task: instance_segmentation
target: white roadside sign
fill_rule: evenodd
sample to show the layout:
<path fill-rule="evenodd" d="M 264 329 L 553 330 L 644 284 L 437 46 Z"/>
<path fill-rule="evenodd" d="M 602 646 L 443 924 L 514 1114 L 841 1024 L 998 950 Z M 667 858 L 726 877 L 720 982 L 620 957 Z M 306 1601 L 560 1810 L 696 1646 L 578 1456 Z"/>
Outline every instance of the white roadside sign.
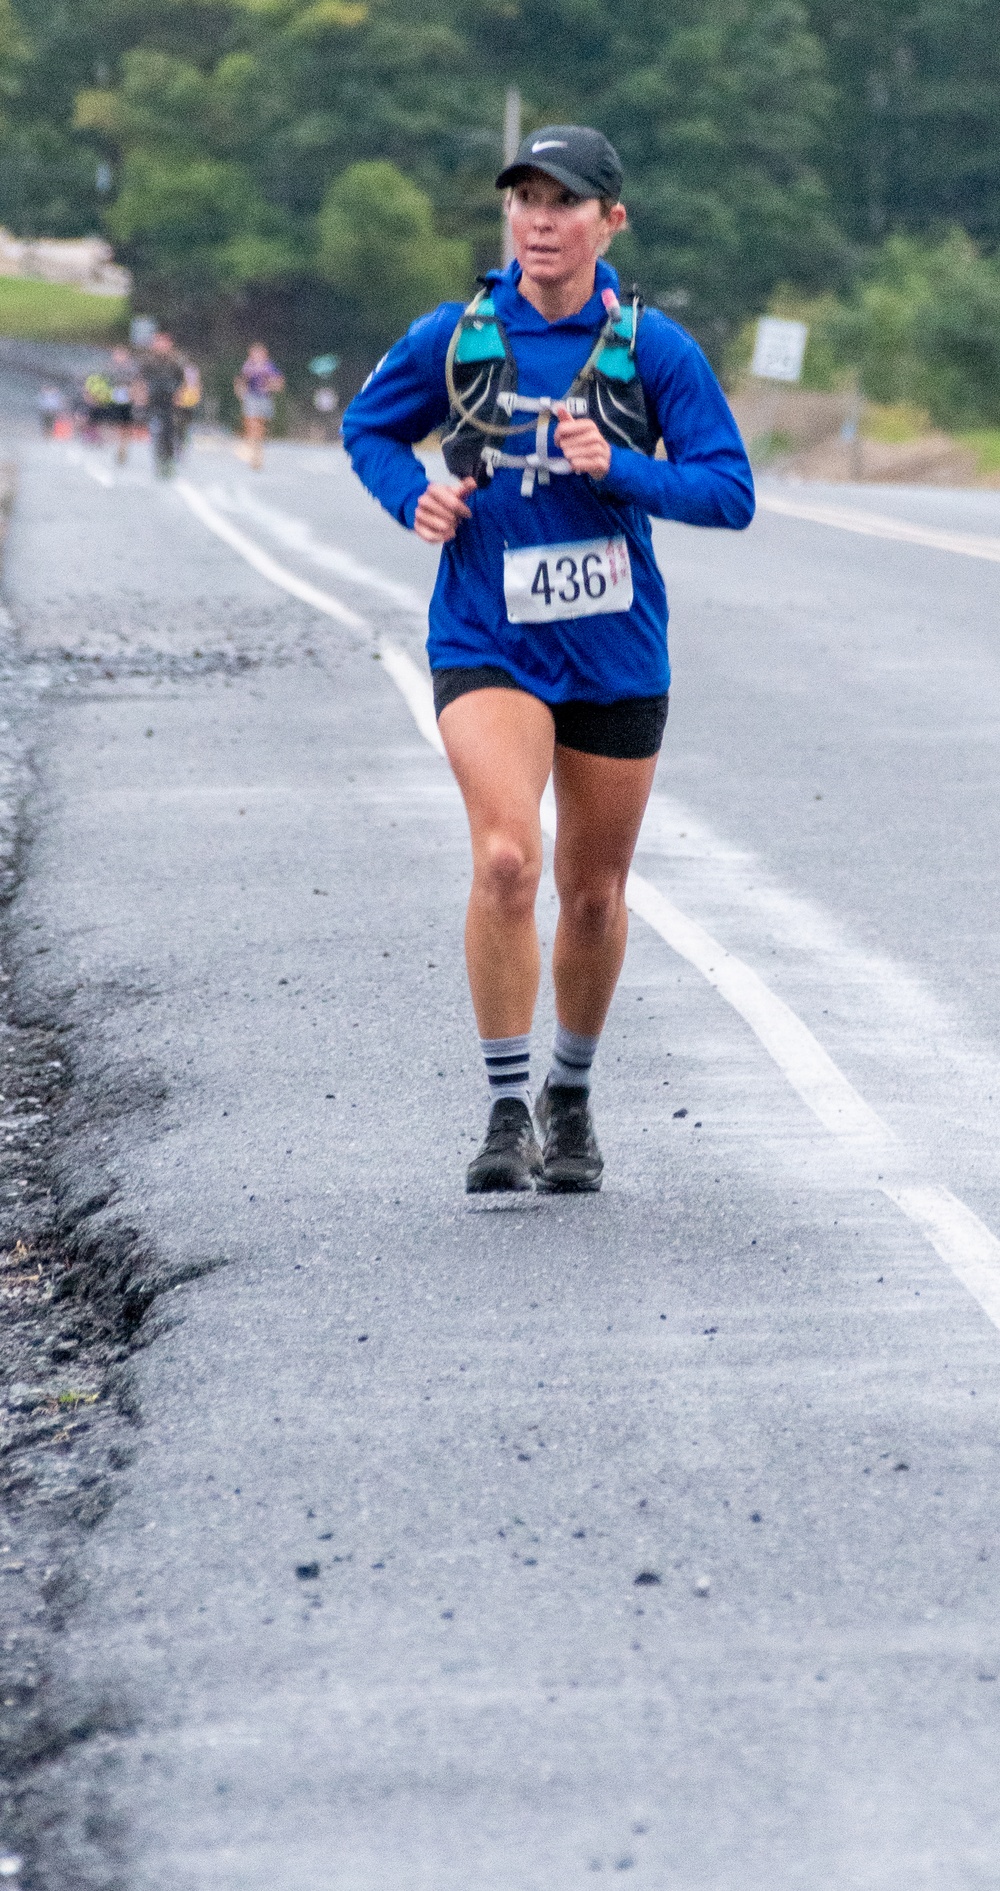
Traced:
<path fill-rule="evenodd" d="M 808 326 L 802 322 L 772 317 L 762 317 L 758 323 L 751 372 L 756 378 L 794 383 L 800 380 L 808 335 Z"/>

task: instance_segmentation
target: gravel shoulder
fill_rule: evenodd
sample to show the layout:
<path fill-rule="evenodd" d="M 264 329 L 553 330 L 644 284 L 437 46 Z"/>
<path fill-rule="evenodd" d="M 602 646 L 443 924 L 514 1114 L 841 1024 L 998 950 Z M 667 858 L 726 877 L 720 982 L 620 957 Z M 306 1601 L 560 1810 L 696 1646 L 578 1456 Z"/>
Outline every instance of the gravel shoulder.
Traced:
<path fill-rule="evenodd" d="M 111 1506 L 114 1474 L 132 1457 L 127 1361 L 130 1324 L 107 1250 L 91 1271 L 86 1296 L 76 1292 L 86 1251 L 82 1215 L 60 1202 L 56 1179 L 79 1105 L 58 1006 L 24 1011 L 14 968 L 20 953 L 11 916 L 30 850 L 35 779 L 33 757 L 45 680 L 27 663 L 7 607 L 0 601 L 0 1137 L 0 1622 L 0 1850 L 11 1885 L 21 1882 L 14 1868 L 49 1820 L 47 1793 L 36 1786 L 56 1754 L 102 1727 L 121 1724 L 110 1701 L 82 1695 L 59 1670 L 53 1656 L 68 1615 L 81 1596 L 77 1562 L 83 1540 Z M 16 465 L 12 459 L 0 463 L 0 541 L 4 540 L 16 494 Z M 118 1229 L 119 1261 L 129 1246 Z"/>

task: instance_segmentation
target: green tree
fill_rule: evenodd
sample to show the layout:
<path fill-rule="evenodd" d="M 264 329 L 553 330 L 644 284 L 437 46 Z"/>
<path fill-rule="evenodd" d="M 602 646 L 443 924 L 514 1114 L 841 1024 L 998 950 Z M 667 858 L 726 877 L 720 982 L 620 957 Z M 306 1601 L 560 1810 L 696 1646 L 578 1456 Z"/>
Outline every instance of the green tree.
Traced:
<path fill-rule="evenodd" d="M 75 128 L 97 140 L 115 164 L 119 191 L 106 221 L 122 255 L 136 273 L 138 292 L 172 320 L 203 327 L 221 300 L 254 327 L 255 310 L 267 306 L 270 321 L 328 333 L 333 320 L 357 335 L 385 330 L 352 302 L 343 284 L 349 274 L 345 232 L 335 233 L 338 198 L 330 184 L 358 161 L 387 163 L 404 152 L 418 179 L 412 187 L 393 169 L 385 207 L 356 180 L 356 211 L 393 245 L 397 218 L 404 255 L 387 255 L 363 283 L 366 305 L 381 293 L 387 309 L 413 308 L 402 285 L 468 278 L 466 253 L 435 233 L 430 203 L 420 194 L 420 178 L 440 176 L 432 148 L 458 103 L 440 69 L 461 63 L 456 38 L 428 2 L 423 19 L 387 2 L 371 10 L 359 0 L 177 0 L 171 14 L 153 15 L 138 44 L 123 50 L 107 83 L 81 88 L 76 101 Z M 323 229 L 328 257 L 340 245 L 335 271 L 318 262 L 317 231 Z"/>
<path fill-rule="evenodd" d="M 23 234 L 73 235 L 96 227 L 100 215 L 95 153 L 71 132 L 74 90 L 87 70 L 92 49 L 69 20 L 56 21 L 52 0 L 0 0 L 0 222 Z"/>
<path fill-rule="evenodd" d="M 336 290 L 346 339 L 360 347 L 383 348 L 417 315 L 445 299 L 469 295 L 473 275 L 471 249 L 465 241 L 443 237 L 436 231 L 433 206 L 429 197 L 388 161 L 368 161 L 351 166 L 328 188 L 317 220 L 319 272 Z"/>
<path fill-rule="evenodd" d="M 469 0 L 466 24 L 486 65 L 520 78 L 532 123 L 575 119 L 600 124 L 623 154 L 632 238 L 615 249 L 623 270 L 635 270 L 649 296 L 666 298 L 716 351 L 724 336 L 748 312 L 761 307 L 781 280 L 806 288 L 823 287 L 843 273 L 845 255 L 813 157 L 832 100 L 824 75 L 822 53 L 797 0 L 617 0 Z"/>
<path fill-rule="evenodd" d="M 827 120 L 819 158 L 843 229 L 863 243 L 878 243 L 891 231 L 925 235 L 941 224 L 959 224 L 975 237 L 1000 242 L 1000 44 L 994 0 L 807 0 L 810 22 L 824 49 L 838 104 Z"/>
<path fill-rule="evenodd" d="M 245 329 L 262 311 L 333 344 L 332 324 L 370 352 L 415 303 L 465 272 L 441 245 L 467 243 L 477 270 L 496 261 L 501 243 L 496 174 L 504 89 L 520 84 L 527 125 L 573 118 L 602 125 L 623 152 L 632 229 L 614 250 L 621 272 L 678 314 L 720 357 L 725 341 L 783 285 L 799 297 L 840 290 L 892 232 L 940 249 L 943 231 L 961 226 L 986 250 L 1000 242 L 1000 38 L 987 0 L 597 0 L 0 0 L 0 218 L 25 233 L 71 233 L 106 225 L 152 306 L 203 326 L 214 309 Z M 390 250 L 399 182 L 383 206 L 379 186 L 344 182 L 357 166 L 388 165 L 434 208 L 399 263 L 372 270 L 372 229 Z M 948 318 L 972 347 L 973 311 L 985 261 L 961 267 L 951 250 L 965 314 Z M 385 315 L 371 316 L 371 283 L 378 282 Z M 98 168 L 113 175 L 110 193 L 98 189 Z"/>
<path fill-rule="evenodd" d="M 259 187 L 251 154 L 269 120 L 269 101 L 260 97 L 258 63 L 246 52 L 227 53 L 206 72 L 192 61 L 160 50 L 138 48 L 124 55 L 119 87 L 85 90 L 77 100 L 76 126 L 101 134 L 120 156 L 120 186 L 107 218 L 109 232 L 135 268 L 145 291 L 158 299 L 191 306 L 254 283 L 266 283 L 294 272 L 302 260 L 294 219 Z"/>
<path fill-rule="evenodd" d="M 857 369 L 863 391 L 876 402 L 909 404 L 925 410 L 938 425 L 953 428 L 976 428 L 1000 424 L 1000 262 L 982 255 L 964 233 L 957 230 L 936 245 L 897 235 L 888 239 L 848 304 L 829 308 L 821 323 L 823 338 L 842 362 Z"/>
<path fill-rule="evenodd" d="M 16 70 L 25 50 L 19 23 L 9 0 L 0 0 L 0 96 L 8 94 L 12 87 Z"/>

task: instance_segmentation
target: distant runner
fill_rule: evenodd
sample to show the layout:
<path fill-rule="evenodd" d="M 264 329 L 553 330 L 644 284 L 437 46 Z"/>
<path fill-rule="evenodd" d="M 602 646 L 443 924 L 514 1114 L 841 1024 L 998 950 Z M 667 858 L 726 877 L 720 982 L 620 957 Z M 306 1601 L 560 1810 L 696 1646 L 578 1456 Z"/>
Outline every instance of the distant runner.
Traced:
<path fill-rule="evenodd" d="M 159 476 L 168 477 L 173 472 L 179 437 L 176 398 L 184 382 L 184 366 L 169 334 L 161 331 L 154 335 L 148 351 L 140 363 L 141 391 L 152 438 L 155 469 Z"/>
<path fill-rule="evenodd" d="M 249 463 L 259 471 L 263 465 L 264 444 L 268 426 L 274 414 L 274 396 L 284 388 L 284 378 L 270 358 L 266 346 L 256 342 L 249 348 L 246 360 L 234 382 L 234 390 L 241 403 L 244 426 L 244 435 Z"/>
<path fill-rule="evenodd" d="M 200 372 L 195 363 L 185 356 L 182 360 L 184 380 L 175 399 L 178 435 L 178 449 L 182 452 L 186 448 L 193 423 L 200 410 L 202 399 L 202 384 Z"/>
<path fill-rule="evenodd" d="M 99 442 L 102 426 L 107 421 L 112 401 L 112 388 L 106 376 L 97 370 L 87 375 L 83 384 L 84 414 L 83 437 L 90 441 Z"/>
<path fill-rule="evenodd" d="M 591 1067 L 623 960 L 627 930 L 625 883 L 661 745 L 668 705 L 667 602 L 652 546 L 649 516 L 741 530 L 755 511 L 751 470 L 723 393 L 692 337 L 633 293 L 621 304 L 618 278 L 602 255 L 625 222 L 620 159 L 600 131 L 552 125 L 524 139 L 514 163 L 501 173 L 516 260 L 502 273 L 493 270 L 467 309 L 449 302 L 418 321 L 388 353 L 344 415 L 344 437 L 355 471 L 396 520 L 444 548 L 431 607 L 428 651 L 442 739 L 465 801 L 472 838 L 473 880 L 465 935 L 468 972 L 492 1101 L 485 1142 L 468 1168 L 467 1190 L 597 1190 L 604 1171 L 589 1105 Z M 534 1110 L 545 1146 L 537 1143 L 530 1116 L 529 1037 L 539 981 L 539 947 L 533 912 L 542 864 L 539 800 L 551 772 L 559 811 L 554 867 L 560 907 L 553 957 L 557 1020 L 553 1059 Z M 444 457 L 458 484 L 429 480 L 411 445 L 444 426 Z M 662 436 L 668 458 L 652 457 Z"/>
<path fill-rule="evenodd" d="M 118 346 L 112 353 L 109 374 L 111 386 L 111 399 L 106 418 L 115 435 L 116 445 L 116 463 L 126 465 L 133 426 L 133 399 L 137 374 L 135 362 L 127 349 Z"/>
<path fill-rule="evenodd" d="M 44 382 L 39 389 L 36 398 L 36 405 L 43 434 L 50 436 L 53 432 L 57 420 L 64 414 L 66 407 L 66 399 L 63 390 L 53 382 Z"/>

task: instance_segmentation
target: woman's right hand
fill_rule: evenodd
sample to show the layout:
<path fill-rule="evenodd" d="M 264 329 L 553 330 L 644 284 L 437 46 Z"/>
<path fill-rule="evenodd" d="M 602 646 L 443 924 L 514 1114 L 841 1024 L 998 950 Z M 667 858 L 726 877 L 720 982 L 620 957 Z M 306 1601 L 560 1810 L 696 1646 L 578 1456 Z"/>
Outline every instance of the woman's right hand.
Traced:
<path fill-rule="evenodd" d="M 414 521 L 414 532 L 428 543 L 443 544 L 454 539 L 461 521 L 471 518 L 471 511 L 464 498 L 476 489 L 476 480 L 468 476 L 455 487 L 434 483 L 429 484 L 418 501 Z"/>

